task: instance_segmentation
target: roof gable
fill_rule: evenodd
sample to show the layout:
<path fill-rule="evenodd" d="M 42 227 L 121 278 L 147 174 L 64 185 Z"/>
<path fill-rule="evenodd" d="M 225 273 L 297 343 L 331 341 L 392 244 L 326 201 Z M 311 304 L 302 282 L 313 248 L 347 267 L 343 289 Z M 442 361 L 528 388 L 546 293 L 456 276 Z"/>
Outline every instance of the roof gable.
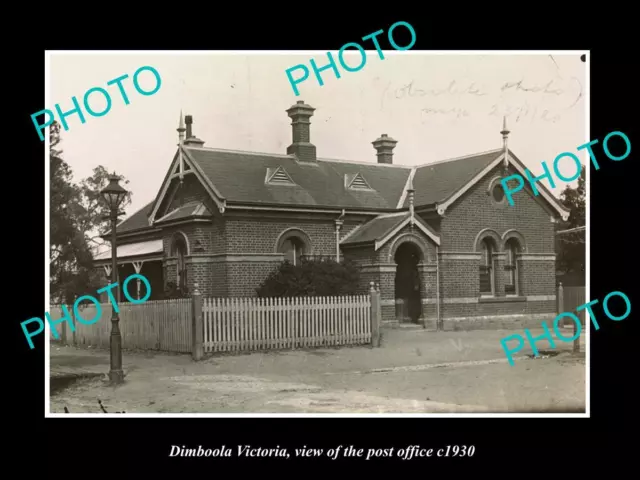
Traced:
<path fill-rule="evenodd" d="M 417 166 L 412 180 L 415 191 L 414 200 L 416 206 L 432 205 L 440 203 L 451 197 L 488 166 L 499 158 L 503 150 L 498 149 L 490 151 L 446 160 L 425 165 Z M 408 208 L 408 201 L 406 197 L 402 207 Z"/>
<path fill-rule="evenodd" d="M 415 190 L 415 206 L 438 205 L 438 214 L 443 214 L 449 206 L 455 202 L 466 192 L 492 171 L 504 158 L 504 149 L 498 149 L 470 156 L 462 157 L 417 167 L 412 180 Z M 562 205 L 549 191 L 544 185 L 538 185 L 539 195 L 535 197 L 538 202 L 544 202 L 563 219 L 569 212 Z M 508 153 L 508 161 L 524 178 L 526 168 L 510 149 Z M 408 199 L 404 198 L 403 207 L 408 209 Z"/>
<path fill-rule="evenodd" d="M 410 212 L 400 212 L 398 213 L 381 215 L 358 227 L 347 236 L 341 240 L 340 244 L 344 246 L 355 245 L 370 243 L 374 243 L 374 249 L 378 250 L 394 237 L 401 230 L 407 225 L 412 224 L 421 231 L 437 245 L 440 245 L 440 238 L 420 217 L 412 215 Z"/>
<path fill-rule="evenodd" d="M 169 213 L 165 211 L 160 212 L 160 208 L 167 195 L 172 195 L 177 184 L 183 175 L 194 175 L 216 205 L 219 211 L 223 212 L 225 207 L 224 200 L 215 186 L 207 176 L 202 171 L 198 165 L 189 154 L 186 148 L 180 145 L 169 168 L 151 209 L 148 221 L 151 226 L 160 216 Z M 168 204 L 163 208 L 168 209 Z"/>
<path fill-rule="evenodd" d="M 537 182 L 536 187 L 540 194 L 533 197 L 539 202 L 546 201 L 547 204 L 552 207 L 565 222 L 568 219 L 570 212 L 561 202 L 561 201 L 554 196 L 545 185 L 538 183 Z M 509 150 L 509 163 L 514 166 L 523 179 L 526 179 L 526 168 L 519 158 Z M 525 181 L 525 188 L 528 187 L 526 180 Z"/>

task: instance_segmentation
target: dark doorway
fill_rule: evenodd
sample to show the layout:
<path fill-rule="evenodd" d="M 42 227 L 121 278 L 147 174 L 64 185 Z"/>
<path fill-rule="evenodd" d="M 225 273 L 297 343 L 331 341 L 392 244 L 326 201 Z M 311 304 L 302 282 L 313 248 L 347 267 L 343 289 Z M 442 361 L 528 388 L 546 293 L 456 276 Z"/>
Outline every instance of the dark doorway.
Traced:
<path fill-rule="evenodd" d="M 420 289 L 421 281 L 418 266 L 421 260 L 421 253 L 418 247 L 412 243 L 404 243 L 397 250 L 394 258 L 397 265 L 395 281 L 396 318 L 404 322 L 418 323 L 422 313 L 422 305 Z"/>

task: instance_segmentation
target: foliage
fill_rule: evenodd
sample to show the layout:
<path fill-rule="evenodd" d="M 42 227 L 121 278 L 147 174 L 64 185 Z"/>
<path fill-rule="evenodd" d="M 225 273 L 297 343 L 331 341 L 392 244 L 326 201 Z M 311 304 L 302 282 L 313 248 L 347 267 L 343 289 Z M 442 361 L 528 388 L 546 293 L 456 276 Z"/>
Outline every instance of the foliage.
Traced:
<path fill-rule="evenodd" d="M 356 295 L 359 278 L 359 268 L 351 262 L 345 261 L 339 263 L 331 259 L 324 258 L 322 259 L 303 259 L 300 264 L 295 266 L 286 261 L 270 274 L 256 290 L 259 297 L 282 297 Z"/>
<path fill-rule="evenodd" d="M 84 179 L 79 184 L 81 208 L 76 213 L 79 226 L 82 231 L 86 232 L 87 240 L 92 248 L 103 245 L 105 243 L 101 236 L 111 230 L 111 226 L 110 221 L 106 221 L 109 217 L 110 213 L 109 208 L 100 195 L 100 191 L 108 185 L 109 181 L 108 179 L 111 174 L 106 168 L 100 165 L 94 168 L 91 176 Z M 131 193 L 128 188 L 129 181 L 123 177 L 120 177 L 120 185 L 128 191 L 120 206 L 120 216 L 125 208 L 131 204 Z"/>
<path fill-rule="evenodd" d="M 568 272 L 585 273 L 585 237 L 586 233 L 583 229 L 582 231 L 573 232 L 557 235 L 556 247 L 557 255 L 557 269 L 562 272 Z M 586 170 L 583 168 L 576 187 L 574 188 L 567 186 L 562 193 L 560 198 L 565 207 L 571 211 L 568 221 L 558 224 L 558 230 L 566 230 L 575 228 L 585 226 L 586 210 Z"/>
<path fill-rule="evenodd" d="M 102 242 L 96 241 L 97 233 L 110 226 L 102 225 L 104 210 L 98 204 L 99 190 L 107 184 L 105 168 L 100 166 L 95 168 L 92 176 L 82 181 L 78 184 L 74 183 L 72 170 L 62 157 L 60 130 L 60 125 L 54 121 L 50 127 L 50 281 L 51 297 L 53 301 L 69 304 L 74 302 L 76 297 L 90 293 L 104 286 L 99 274 L 93 269 L 92 260 L 93 256 L 92 247 Z M 131 201 L 129 194 L 124 205 Z"/>
<path fill-rule="evenodd" d="M 180 288 L 176 283 L 172 282 L 167 282 L 164 292 L 164 298 L 167 299 L 190 298 L 191 294 L 188 287 Z"/>

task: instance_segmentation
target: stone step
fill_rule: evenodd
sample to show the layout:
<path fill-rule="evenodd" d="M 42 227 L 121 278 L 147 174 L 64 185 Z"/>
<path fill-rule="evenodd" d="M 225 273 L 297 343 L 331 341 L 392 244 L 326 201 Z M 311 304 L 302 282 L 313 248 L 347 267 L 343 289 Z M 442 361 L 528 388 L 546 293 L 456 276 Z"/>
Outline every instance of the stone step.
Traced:
<path fill-rule="evenodd" d="M 390 329 L 413 330 L 422 330 L 425 328 L 419 324 L 408 323 L 392 322 L 382 323 L 381 328 L 386 329 Z"/>

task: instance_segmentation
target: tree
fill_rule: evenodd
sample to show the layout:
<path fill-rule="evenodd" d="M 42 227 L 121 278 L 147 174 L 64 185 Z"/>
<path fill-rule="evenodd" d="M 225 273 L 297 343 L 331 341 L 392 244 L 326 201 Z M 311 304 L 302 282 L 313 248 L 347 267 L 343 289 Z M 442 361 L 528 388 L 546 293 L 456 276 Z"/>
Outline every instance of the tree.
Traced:
<path fill-rule="evenodd" d="M 80 194 L 80 200 L 77 211 L 74 213 L 78 221 L 80 230 L 84 232 L 89 246 L 94 251 L 106 243 L 101 237 L 111 229 L 111 225 L 109 221 L 110 215 L 109 209 L 101 197 L 100 191 L 107 186 L 111 173 L 104 167 L 100 165 L 94 168 L 91 176 L 86 178 L 81 181 L 79 186 Z M 122 215 L 125 208 L 131 204 L 131 198 L 132 194 L 127 188 L 129 181 L 120 175 L 120 185 L 127 189 L 127 193 L 120 207 L 121 212 L 118 214 Z"/>
<path fill-rule="evenodd" d="M 92 244 L 99 244 L 95 239 L 99 232 L 110 228 L 107 223 L 102 223 L 106 207 L 100 205 L 99 192 L 107 183 L 106 169 L 100 166 L 95 168 L 92 176 L 84 180 L 78 185 L 73 182 L 73 175 L 70 166 L 64 161 L 60 147 L 60 125 L 55 121 L 50 127 L 50 275 L 50 294 L 53 301 L 69 304 L 74 302 L 77 296 L 91 294 L 104 285 L 100 277 L 93 267 Z M 130 193 L 124 203 L 130 203 Z"/>
<path fill-rule="evenodd" d="M 567 273 L 576 273 L 583 274 L 585 271 L 585 230 L 581 230 L 575 232 L 563 233 L 556 236 L 557 262 L 557 270 Z M 585 226 L 586 210 L 586 189 L 585 185 L 586 177 L 585 169 L 583 168 L 579 177 L 577 186 L 574 188 L 567 186 L 562 193 L 560 198 L 565 207 L 570 209 L 570 215 L 567 222 L 563 222 L 558 225 L 557 231 L 567 230 Z"/>
<path fill-rule="evenodd" d="M 91 260 L 90 252 L 86 247 L 73 214 L 77 209 L 80 199 L 80 192 L 77 186 L 73 184 L 72 172 L 70 166 L 62 159 L 62 151 L 59 147 L 60 141 L 60 125 L 55 121 L 50 127 L 50 246 L 51 257 L 50 262 L 50 292 L 53 299 L 67 303 L 73 300 L 72 285 L 76 283 L 75 274 L 80 266 Z"/>
<path fill-rule="evenodd" d="M 359 268 L 351 262 L 345 261 L 339 263 L 334 260 L 325 258 L 323 259 L 303 259 L 299 265 L 293 265 L 287 261 L 283 263 L 267 277 L 256 291 L 259 297 L 286 297 L 311 296 L 353 295 L 357 293 L 359 277 Z"/>

